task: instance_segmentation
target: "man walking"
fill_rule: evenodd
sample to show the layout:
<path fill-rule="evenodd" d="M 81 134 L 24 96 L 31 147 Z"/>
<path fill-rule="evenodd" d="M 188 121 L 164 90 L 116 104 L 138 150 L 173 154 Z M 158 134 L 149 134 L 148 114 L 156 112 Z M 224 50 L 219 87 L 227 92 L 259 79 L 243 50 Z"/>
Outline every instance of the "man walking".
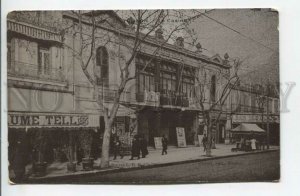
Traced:
<path fill-rule="evenodd" d="M 205 133 L 204 136 L 202 140 L 202 142 L 204 149 L 204 153 L 207 149 L 207 145 L 208 139 Z"/>
<path fill-rule="evenodd" d="M 131 157 L 130 161 L 131 159 L 132 161 L 134 157 L 137 157 L 137 159 L 140 159 L 140 142 L 138 136 L 139 135 L 135 135 L 132 142 Z"/>
<path fill-rule="evenodd" d="M 122 160 L 123 156 L 123 155 L 121 151 L 121 140 L 120 142 L 119 137 L 115 137 L 113 143 L 113 147 L 114 159 L 114 161 L 119 153 L 120 156 Z"/>
<path fill-rule="evenodd" d="M 162 147 L 163 147 L 162 151 L 162 155 L 167 154 L 168 139 L 167 139 L 165 135 L 163 135 L 162 140 Z"/>

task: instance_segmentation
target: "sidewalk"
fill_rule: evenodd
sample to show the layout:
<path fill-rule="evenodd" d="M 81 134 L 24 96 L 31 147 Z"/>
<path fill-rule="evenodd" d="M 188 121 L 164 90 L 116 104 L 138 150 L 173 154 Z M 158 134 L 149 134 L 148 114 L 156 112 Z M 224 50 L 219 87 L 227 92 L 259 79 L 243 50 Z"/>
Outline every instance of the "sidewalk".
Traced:
<path fill-rule="evenodd" d="M 216 149 L 212 149 L 212 157 L 207 157 L 203 151 L 203 147 L 190 146 L 186 148 L 169 147 L 167 155 L 161 155 L 161 150 L 149 149 L 149 153 L 146 158 L 141 158 L 138 160 L 129 160 L 131 156 L 126 156 L 122 159 L 119 157 L 114 161 L 111 156 L 110 167 L 105 169 L 100 169 L 99 165 L 101 161 L 100 159 L 95 160 L 94 167 L 95 169 L 91 171 L 83 171 L 81 165 L 77 166 L 77 172 L 72 173 L 67 171 L 67 163 L 53 163 L 47 167 L 47 175 L 42 177 L 29 176 L 29 180 L 34 180 L 51 178 L 55 178 L 82 175 L 86 175 L 100 173 L 105 172 L 111 172 L 123 170 L 148 167 L 163 166 L 193 161 L 199 161 L 207 159 L 212 159 L 228 157 L 233 156 L 254 153 L 258 153 L 276 150 L 280 150 L 278 146 L 270 146 L 270 150 L 259 151 L 245 152 L 241 151 L 235 152 L 231 152 L 231 149 L 236 145 L 231 145 L 217 144 Z M 25 172 L 31 174 L 31 167 L 29 164 L 26 168 L 27 172 Z"/>

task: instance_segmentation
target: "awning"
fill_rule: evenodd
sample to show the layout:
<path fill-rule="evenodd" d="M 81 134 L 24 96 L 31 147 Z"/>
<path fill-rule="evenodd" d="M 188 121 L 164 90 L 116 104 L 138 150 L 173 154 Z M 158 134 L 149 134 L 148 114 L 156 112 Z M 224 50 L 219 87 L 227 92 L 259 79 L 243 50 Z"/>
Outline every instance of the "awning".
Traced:
<path fill-rule="evenodd" d="M 243 124 L 241 124 L 235 128 L 231 130 L 232 133 L 241 134 L 265 134 L 266 132 L 266 131 L 262 129 L 258 126 L 255 124 L 241 123 Z"/>

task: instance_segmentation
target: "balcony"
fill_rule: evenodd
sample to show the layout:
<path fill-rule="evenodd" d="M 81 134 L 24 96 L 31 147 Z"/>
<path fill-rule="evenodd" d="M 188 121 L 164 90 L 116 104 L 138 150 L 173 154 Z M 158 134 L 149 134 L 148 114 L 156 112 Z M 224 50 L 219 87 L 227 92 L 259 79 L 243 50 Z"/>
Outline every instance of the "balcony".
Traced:
<path fill-rule="evenodd" d="M 183 107 L 189 107 L 189 101 L 187 97 L 180 95 L 172 95 L 162 94 L 160 97 L 160 101 L 161 105 L 169 105 Z"/>
<path fill-rule="evenodd" d="M 189 99 L 186 97 L 181 95 L 171 94 L 162 94 L 158 92 L 146 92 L 142 93 L 137 93 L 136 97 L 137 101 L 137 102 L 141 103 L 142 102 L 148 105 L 159 106 L 159 105 L 166 106 L 172 106 L 185 107 L 189 107 Z"/>
<path fill-rule="evenodd" d="M 108 87 L 101 88 L 103 87 L 100 87 L 98 96 L 99 100 L 103 100 L 108 103 L 113 102 L 118 93 L 117 90 L 106 88 Z M 130 93 L 130 92 L 125 91 L 121 94 L 119 103 L 129 103 L 133 101 L 131 98 Z"/>
<path fill-rule="evenodd" d="M 62 69 L 54 69 L 54 68 L 43 70 L 39 69 L 39 66 L 37 65 L 25 63 L 24 62 L 10 61 L 12 62 L 8 62 L 8 76 L 13 77 L 15 77 L 19 79 L 26 79 L 43 81 L 56 82 L 66 83 L 65 77 Z"/>
<path fill-rule="evenodd" d="M 232 104 L 231 106 L 232 112 L 239 113 L 259 113 L 263 112 L 263 108 L 251 106 L 236 104 Z"/>

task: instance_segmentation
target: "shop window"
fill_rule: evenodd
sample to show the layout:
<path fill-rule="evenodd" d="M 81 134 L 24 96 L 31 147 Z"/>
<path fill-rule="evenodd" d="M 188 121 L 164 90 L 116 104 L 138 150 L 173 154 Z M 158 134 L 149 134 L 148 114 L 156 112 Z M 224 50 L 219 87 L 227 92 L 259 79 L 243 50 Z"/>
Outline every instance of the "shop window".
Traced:
<path fill-rule="evenodd" d="M 96 66 L 98 66 L 98 70 L 100 70 L 100 74 L 97 77 L 97 81 L 98 85 L 103 85 L 101 84 L 108 85 L 108 74 L 109 68 L 108 57 L 108 53 L 105 47 L 101 46 L 102 47 L 97 48 L 96 53 Z"/>

